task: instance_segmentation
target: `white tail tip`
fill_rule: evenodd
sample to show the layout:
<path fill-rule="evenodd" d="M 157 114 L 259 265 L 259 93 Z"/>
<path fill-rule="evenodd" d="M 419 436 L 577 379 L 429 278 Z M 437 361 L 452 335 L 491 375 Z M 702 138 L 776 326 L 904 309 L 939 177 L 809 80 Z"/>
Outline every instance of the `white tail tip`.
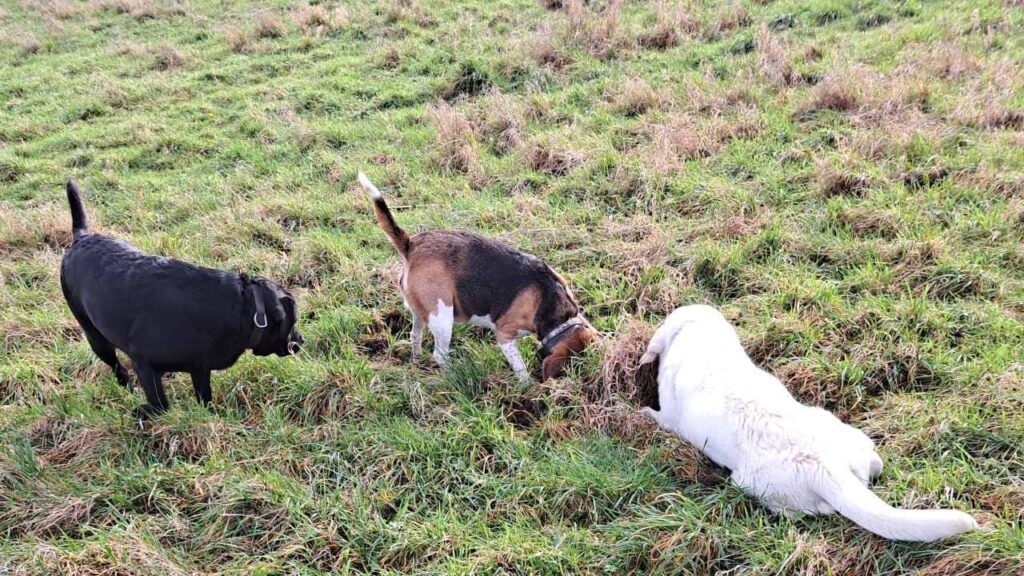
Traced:
<path fill-rule="evenodd" d="M 373 183 L 371 183 L 365 174 L 361 170 L 358 174 L 358 180 L 368 195 L 375 200 L 380 199 L 382 196 L 380 192 Z"/>

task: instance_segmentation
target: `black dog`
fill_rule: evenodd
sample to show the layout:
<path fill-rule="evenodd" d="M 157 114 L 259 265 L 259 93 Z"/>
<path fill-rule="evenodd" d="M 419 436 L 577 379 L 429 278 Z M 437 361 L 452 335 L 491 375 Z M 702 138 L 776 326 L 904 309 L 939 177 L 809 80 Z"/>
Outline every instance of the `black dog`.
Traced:
<path fill-rule="evenodd" d="M 77 188 L 69 181 L 66 188 L 72 216 L 73 243 L 64 256 L 61 268 L 61 287 L 66 300 L 95 354 L 113 369 L 119 384 L 129 386 L 128 374 L 115 355 L 115 348 L 124 351 L 131 360 L 148 402 L 135 410 L 136 417 L 144 418 L 164 411 L 169 405 L 160 379 L 165 372 L 190 372 L 197 400 L 207 407 L 211 399 L 210 372 L 232 366 L 247 348 L 260 357 L 273 354 L 283 357 L 297 352 L 304 339 L 295 328 L 296 306 L 292 295 L 270 280 L 197 267 L 177 260 L 147 255 L 122 241 L 90 233 Z"/>

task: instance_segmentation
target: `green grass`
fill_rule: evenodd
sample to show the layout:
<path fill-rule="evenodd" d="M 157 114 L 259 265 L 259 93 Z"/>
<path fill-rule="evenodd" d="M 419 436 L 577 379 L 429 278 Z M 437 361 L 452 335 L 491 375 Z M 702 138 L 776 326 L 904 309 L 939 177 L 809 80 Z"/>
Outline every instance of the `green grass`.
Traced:
<path fill-rule="evenodd" d="M 999 1 L 781 0 L 701 3 L 678 12 L 649 2 L 550 11 L 530 0 L 412 1 L 299 10 L 287 2 L 3 1 L 0 8 L 0 572 L 18 574 L 536 574 L 1016 574 L 1024 559 L 1024 365 L 1024 11 Z M 653 325 L 677 305 L 704 301 L 722 307 L 737 325 L 750 353 L 803 399 L 829 407 L 876 438 L 887 467 L 875 490 L 888 502 L 909 507 L 949 506 L 974 513 L 985 529 L 953 542 L 922 545 L 886 543 L 837 516 L 791 519 L 772 516 L 696 453 L 638 416 L 629 394 L 602 395 L 609 345 L 594 350 L 561 381 L 525 388 L 518 385 L 489 335 L 466 326 L 456 329 L 450 373 L 408 363 L 410 320 L 393 285 L 396 258 L 353 179 L 360 168 L 382 187 L 407 230 L 456 227 L 495 236 L 544 258 L 568 279 L 593 322 L 613 344 L 628 347 L 630 318 Z M 79 182 L 94 227 L 154 253 L 273 278 L 297 292 L 307 347 L 298 359 L 245 357 L 213 378 L 216 414 L 197 407 L 185 376 L 167 379 L 173 408 L 141 430 L 128 416 L 142 395 L 121 389 L 88 348 L 59 294 L 58 266 L 71 227 L 62 186 L 69 177 Z"/>

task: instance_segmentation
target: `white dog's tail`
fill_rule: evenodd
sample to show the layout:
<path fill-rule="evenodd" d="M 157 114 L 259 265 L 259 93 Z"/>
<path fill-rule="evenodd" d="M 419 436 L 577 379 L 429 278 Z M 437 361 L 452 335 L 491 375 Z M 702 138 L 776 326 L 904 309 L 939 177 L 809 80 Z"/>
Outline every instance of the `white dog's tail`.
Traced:
<path fill-rule="evenodd" d="M 955 510 L 909 510 L 893 508 L 880 499 L 848 470 L 837 470 L 833 468 L 827 473 L 820 475 L 815 491 L 841 514 L 871 532 L 892 540 L 929 542 L 954 536 L 977 528 L 977 522 L 969 515 Z"/>
<path fill-rule="evenodd" d="M 699 320 L 713 317 L 722 318 L 721 314 L 712 307 L 704 305 L 690 305 L 677 308 L 659 326 L 650 341 L 645 352 L 640 361 L 640 365 L 652 362 L 668 347 L 674 338 L 686 324 Z"/>

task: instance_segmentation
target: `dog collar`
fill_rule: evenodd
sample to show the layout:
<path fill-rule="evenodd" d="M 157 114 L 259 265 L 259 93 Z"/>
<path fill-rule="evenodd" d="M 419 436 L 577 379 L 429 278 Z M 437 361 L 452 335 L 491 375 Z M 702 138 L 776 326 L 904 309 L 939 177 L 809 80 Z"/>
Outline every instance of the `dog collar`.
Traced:
<path fill-rule="evenodd" d="M 579 315 L 571 318 L 548 333 L 541 341 L 541 347 L 538 353 L 539 358 L 544 359 L 549 355 L 554 347 L 567 335 L 573 330 L 587 322 Z"/>
<path fill-rule="evenodd" d="M 248 348 L 253 348 L 259 341 L 262 336 L 262 330 L 268 326 L 268 321 L 261 293 L 258 287 L 246 277 L 243 280 L 249 282 L 246 287 L 247 291 L 252 295 L 254 313 L 252 318 L 253 326 L 248 344 Z"/>

